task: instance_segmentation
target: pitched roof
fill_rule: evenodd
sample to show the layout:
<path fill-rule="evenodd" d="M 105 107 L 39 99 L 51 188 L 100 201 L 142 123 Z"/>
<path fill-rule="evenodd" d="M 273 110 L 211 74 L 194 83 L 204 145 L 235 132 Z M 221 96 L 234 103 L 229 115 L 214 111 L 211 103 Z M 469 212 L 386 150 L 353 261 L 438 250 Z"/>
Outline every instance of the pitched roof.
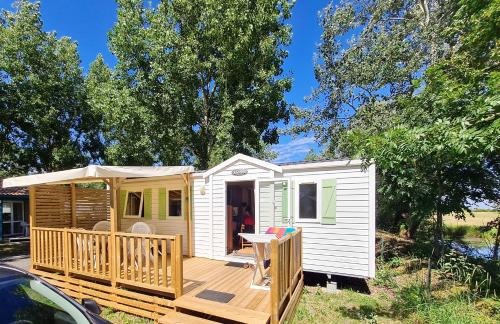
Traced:
<path fill-rule="evenodd" d="M 26 196 L 26 198 L 29 194 L 28 189 L 27 187 L 17 187 L 3 188 L 3 179 L 0 179 L 0 196 L 11 197 L 22 197 Z"/>

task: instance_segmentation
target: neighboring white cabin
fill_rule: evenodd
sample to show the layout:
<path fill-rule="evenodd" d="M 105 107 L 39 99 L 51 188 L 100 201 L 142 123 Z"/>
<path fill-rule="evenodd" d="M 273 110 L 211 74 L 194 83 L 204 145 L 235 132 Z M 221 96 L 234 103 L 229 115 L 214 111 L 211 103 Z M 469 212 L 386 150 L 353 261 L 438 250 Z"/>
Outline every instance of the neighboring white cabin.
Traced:
<path fill-rule="evenodd" d="M 368 278 L 375 277 L 375 165 L 363 171 L 360 160 L 315 162 L 284 165 L 277 165 L 239 154 L 207 171 L 193 174 L 193 217 L 193 243 L 195 256 L 226 260 L 234 258 L 228 256 L 227 186 L 241 182 L 253 182 L 254 195 L 255 233 L 264 233 L 269 226 L 285 226 L 289 224 L 303 229 L 303 266 L 305 271 Z M 302 192 L 302 199 L 298 196 Z"/>

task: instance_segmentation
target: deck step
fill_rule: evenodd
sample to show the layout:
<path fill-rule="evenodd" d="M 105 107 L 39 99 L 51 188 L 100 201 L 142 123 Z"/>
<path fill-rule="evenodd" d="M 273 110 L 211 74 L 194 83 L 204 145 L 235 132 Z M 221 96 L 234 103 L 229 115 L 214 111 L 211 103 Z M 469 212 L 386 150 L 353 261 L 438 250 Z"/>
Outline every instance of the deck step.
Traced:
<path fill-rule="evenodd" d="M 163 324 L 210 324 L 219 323 L 210 320 L 178 312 L 172 311 L 166 315 L 162 317 L 158 320 L 158 323 Z"/>
<path fill-rule="evenodd" d="M 261 312 L 237 307 L 230 305 L 198 298 L 191 296 L 185 295 L 173 301 L 173 305 L 177 308 L 180 308 L 206 314 L 225 319 L 236 321 L 243 323 L 249 323 L 253 324 L 262 323 L 267 323 L 270 317 L 270 313 Z"/>

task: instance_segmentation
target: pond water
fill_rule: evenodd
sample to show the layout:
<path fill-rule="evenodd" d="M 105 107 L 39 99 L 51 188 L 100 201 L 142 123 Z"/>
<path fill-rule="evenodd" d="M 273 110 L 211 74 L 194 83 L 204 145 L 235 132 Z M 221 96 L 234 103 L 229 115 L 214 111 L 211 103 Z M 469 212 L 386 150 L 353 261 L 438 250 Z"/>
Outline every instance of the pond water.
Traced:
<path fill-rule="evenodd" d="M 450 245 L 452 248 L 462 253 L 473 257 L 486 259 L 490 259 L 492 256 L 492 251 L 490 247 L 483 244 L 485 243 L 480 244 L 480 242 L 470 241 L 472 242 L 451 242 Z"/>

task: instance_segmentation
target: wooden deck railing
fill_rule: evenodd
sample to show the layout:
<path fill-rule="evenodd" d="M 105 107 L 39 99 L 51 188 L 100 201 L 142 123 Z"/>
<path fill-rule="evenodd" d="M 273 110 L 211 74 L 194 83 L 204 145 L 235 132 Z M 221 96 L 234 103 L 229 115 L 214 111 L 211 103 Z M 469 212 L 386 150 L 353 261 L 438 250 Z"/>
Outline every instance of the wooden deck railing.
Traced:
<path fill-rule="evenodd" d="M 83 230 L 79 229 L 32 227 L 32 263 L 34 267 L 41 267 L 64 272 L 65 276 L 76 275 L 82 275 L 111 282 L 119 283 L 144 289 L 172 293 L 177 297 L 182 296 L 183 282 L 183 275 L 182 236 L 142 234 L 115 232 L 115 244 L 111 244 L 111 232 Z"/>
<path fill-rule="evenodd" d="M 111 280 L 110 269 L 110 246 L 109 244 L 110 236 L 109 232 L 72 229 L 64 229 L 67 234 L 67 242 L 68 268 L 69 273 L 84 275 L 107 280 Z"/>
<path fill-rule="evenodd" d="M 302 231 L 299 227 L 295 232 L 289 234 L 282 238 L 271 241 L 271 323 L 282 323 L 292 314 L 300 296 L 303 285 L 302 260 Z"/>
<path fill-rule="evenodd" d="M 118 269 L 116 277 L 116 281 L 122 283 L 143 288 L 173 293 L 177 296 L 182 295 L 182 257 L 182 242 L 181 235 L 172 236 L 128 233 L 116 233 L 116 262 Z"/>
<path fill-rule="evenodd" d="M 65 258 L 63 253 L 64 229 L 40 228 L 33 228 L 32 236 L 31 240 L 33 245 L 32 254 L 32 265 L 50 268 L 57 270 L 64 270 L 65 266 Z"/>

